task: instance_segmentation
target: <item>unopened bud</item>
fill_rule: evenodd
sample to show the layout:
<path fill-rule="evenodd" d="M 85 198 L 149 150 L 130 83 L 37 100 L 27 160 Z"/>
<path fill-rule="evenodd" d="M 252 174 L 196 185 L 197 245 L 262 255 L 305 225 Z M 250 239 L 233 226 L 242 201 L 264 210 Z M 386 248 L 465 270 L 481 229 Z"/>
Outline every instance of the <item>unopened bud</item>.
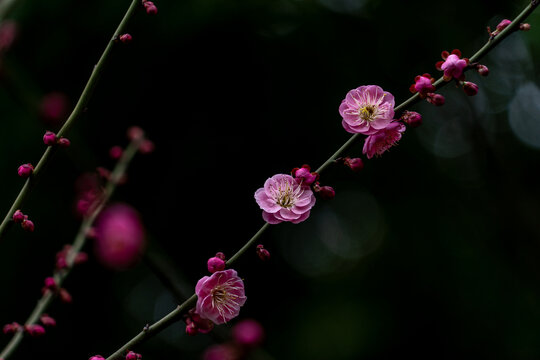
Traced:
<path fill-rule="evenodd" d="M 62 288 L 59 291 L 58 295 L 59 295 L 61 301 L 65 303 L 71 303 L 72 301 L 72 297 L 68 291 L 66 289 Z"/>
<path fill-rule="evenodd" d="M 122 43 L 126 43 L 126 44 L 132 41 L 132 36 L 129 34 L 128 33 L 120 35 L 119 39 Z"/>
<path fill-rule="evenodd" d="M 207 265 L 208 271 L 212 273 L 216 273 L 215 272 L 224 270 L 226 265 L 225 261 L 217 257 L 213 257 L 208 260 Z"/>
<path fill-rule="evenodd" d="M 266 261 L 270 259 L 270 254 L 268 250 L 266 250 L 262 244 L 258 244 L 257 247 L 256 252 L 260 259 L 264 261 Z"/>
<path fill-rule="evenodd" d="M 24 331 L 28 334 L 33 337 L 37 337 L 41 336 L 45 334 L 45 330 L 42 325 L 36 324 L 33 324 L 29 325 L 25 325 L 24 327 Z"/>
<path fill-rule="evenodd" d="M 343 163 L 351 169 L 352 171 L 357 172 L 361 171 L 364 167 L 364 164 L 361 158 L 354 158 L 346 157 L 343 159 Z"/>
<path fill-rule="evenodd" d="M 463 83 L 463 89 L 465 93 L 469 96 L 473 96 L 477 94 L 478 92 L 478 87 L 475 83 L 466 81 L 464 82 Z"/>
<path fill-rule="evenodd" d="M 18 171 L 18 175 L 21 177 L 25 178 L 29 177 L 32 173 L 34 169 L 33 165 L 29 163 L 28 163 L 20 166 L 19 165 Z"/>
<path fill-rule="evenodd" d="M 410 111 L 405 111 L 402 116 L 401 119 L 402 121 L 413 128 L 419 127 L 422 123 L 422 116 L 418 112 Z"/>
<path fill-rule="evenodd" d="M 22 327 L 19 323 L 15 322 L 12 322 L 14 323 L 4 325 L 3 330 L 4 334 L 13 334 L 21 330 L 22 328 Z"/>
<path fill-rule="evenodd" d="M 56 144 L 57 138 L 55 133 L 47 130 L 43 137 L 43 141 L 45 145 L 50 146 L 52 146 Z"/>
<path fill-rule="evenodd" d="M 445 99 L 443 95 L 435 93 L 429 93 L 427 96 L 426 100 L 430 103 L 436 106 L 440 106 L 444 105 L 445 101 Z"/>
<path fill-rule="evenodd" d="M 34 231 L 35 227 L 34 223 L 30 220 L 26 219 L 22 221 L 21 226 L 25 231 L 32 232 Z"/>
<path fill-rule="evenodd" d="M 41 323 L 45 326 L 49 327 L 53 327 L 56 326 L 56 322 L 55 319 L 46 314 L 42 314 L 40 318 Z"/>
<path fill-rule="evenodd" d="M 322 199 L 326 200 L 330 200 L 334 198 L 335 196 L 335 191 L 332 187 L 328 186 L 320 186 L 319 183 L 316 183 L 313 188 L 315 192 L 316 192 L 320 195 Z"/>
<path fill-rule="evenodd" d="M 15 223 L 21 223 L 25 220 L 25 216 L 20 210 L 16 210 L 13 215 L 12 218 Z"/>
<path fill-rule="evenodd" d="M 531 27 L 529 23 L 521 23 L 519 26 L 519 30 L 524 31 L 529 31 Z"/>
<path fill-rule="evenodd" d="M 70 146 L 70 144 L 71 144 L 69 139 L 62 137 L 57 140 L 57 144 L 61 147 L 66 148 Z"/>
<path fill-rule="evenodd" d="M 476 67 L 476 69 L 479 75 L 484 76 L 488 76 L 489 74 L 489 70 L 487 66 L 480 64 L 479 63 Z"/>

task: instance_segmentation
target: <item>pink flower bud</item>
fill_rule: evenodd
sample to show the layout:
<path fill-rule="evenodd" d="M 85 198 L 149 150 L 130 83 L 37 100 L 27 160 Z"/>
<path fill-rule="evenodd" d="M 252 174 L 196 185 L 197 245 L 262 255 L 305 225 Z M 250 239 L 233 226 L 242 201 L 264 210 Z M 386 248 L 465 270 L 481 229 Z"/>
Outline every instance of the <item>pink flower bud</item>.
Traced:
<path fill-rule="evenodd" d="M 84 252 L 80 252 L 75 255 L 74 263 L 75 265 L 79 265 L 84 263 L 88 261 L 88 254 Z"/>
<path fill-rule="evenodd" d="M 58 295 L 59 295 L 61 301 L 65 303 L 71 303 L 72 301 L 72 297 L 68 291 L 66 289 L 62 288 L 59 291 Z"/>
<path fill-rule="evenodd" d="M 422 117 L 419 113 L 412 111 L 405 111 L 401 117 L 401 120 L 405 123 L 414 128 L 419 127 L 422 123 Z"/>
<path fill-rule="evenodd" d="M 479 75 L 484 76 L 488 76 L 489 72 L 489 70 L 487 66 L 481 64 L 477 64 L 479 65 L 476 65 L 476 69 Z"/>
<path fill-rule="evenodd" d="M 120 35 L 119 39 L 121 42 L 126 44 L 131 42 L 132 40 L 132 36 L 129 34 L 128 33 Z"/>
<path fill-rule="evenodd" d="M 427 96 L 426 100 L 430 103 L 436 106 L 440 106 L 444 105 L 445 101 L 445 99 L 443 95 L 434 93 L 429 93 Z"/>
<path fill-rule="evenodd" d="M 122 147 L 118 146 L 113 146 L 109 151 L 109 155 L 112 159 L 116 159 L 115 160 L 120 158 L 123 152 L 123 151 Z"/>
<path fill-rule="evenodd" d="M 54 291 L 57 289 L 57 284 L 54 278 L 55 277 L 48 277 L 44 279 L 45 288 L 49 290 Z"/>
<path fill-rule="evenodd" d="M 186 325 L 186 334 L 190 336 L 194 336 L 199 333 L 198 332 L 197 328 L 193 322 L 190 322 L 190 323 Z"/>
<path fill-rule="evenodd" d="M 225 261 L 226 259 L 226 257 L 224 253 L 222 252 L 217 252 L 215 256 L 216 257 L 220 259 Z"/>
<path fill-rule="evenodd" d="M 4 325 L 3 330 L 4 334 L 13 334 L 21 330 L 22 330 L 22 326 L 18 323 L 16 322 L 12 322 L 14 323 Z"/>
<path fill-rule="evenodd" d="M 34 231 L 35 227 L 34 223 L 30 220 L 26 219 L 21 223 L 21 226 L 25 231 L 32 232 Z"/>
<path fill-rule="evenodd" d="M 41 323 L 45 326 L 49 327 L 53 327 L 56 326 L 56 322 L 55 319 L 46 314 L 42 314 L 40 318 Z"/>
<path fill-rule="evenodd" d="M 155 146 L 153 142 L 147 139 L 146 139 L 142 141 L 139 147 L 139 152 L 142 154 L 148 154 L 153 152 L 155 148 Z"/>
<path fill-rule="evenodd" d="M 361 158 L 352 158 L 346 157 L 343 161 L 345 165 L 355 172 L 359 172 L 360 171 L 364 168 L 364 164 Z"/>
<path fill-rule="evenodd" d="M 217 257 L 213 257 L 208 260 L 207 265 L 208 270 L 210 273 L 214 273 L 217 271 L 221 271 L 225 269 L 225 261 Z"/>
<path fill-rule="evenodd" d="M 322 199 L 326 200 L 330 200 L 334 198 L 335 196 L 335 192 L 333 188 L 329 186 L 320 186 L 317 182 L 314 187 L 314 191 L 320 195 Z"/>
<path fill-rule="evenodd" d="M 24 327 L 24 331 L 28 334 L 33 337 L 37 337 L 41 336 L 45 334 L 45 330 L 44 327 L 38 324 L 34 324 L 30 325 L 25 325 Z"/>
<path fill-rule="evenodd" d="M 43 141 L 45 145 L 50 146 L 52 146 L 56 144 L 57 138 L 55 133 L 47 130 L 43 137 Z"/>
<path fill-rule="evenodd" d="M 95 355 L 91 357 L 90 356 L 89 360 L 105 360 L 105 358 L 103 356 L 99 355 Z"/>
<path fill-rule="evenodd" d="M 257 245 L 256 252 L 259 257 L 262 261 L 266 261 L 270 259 L 270 254 L 268 250 L 266 250 L 262 244 L 258 244 L 260 245 Z"/>
<path fill-rule="evenodd" d="M 70 144 L 71 144 L 69 139 L 62 137 L 57 140 L 57 144 L 61 147 L 66 148 L 70 146 Z"/>
<path fill-rule="evenodd" d="M 511 20 L 505 19 L 504 19 L 497 25 L 496 30 L 499 33 L 503 30 L 509 25 L 511 24 Z"/>
<path fill-rule="evenodd" d="M 318 179 L 319 175 L 315 172 L 311 172 L 311 169 L 309 165 L 304 165 L 300 168 L 295 168 L 292 170 L 292 174 L 299 183 L 301 182 L 301 183 L 305 185 L 309 185 L 313 183 Z"/>
<path fill-rule="evenodd" d="M 469 96 L 473 96 L 477 94 L 478 92 L 478 87 L 475 83 L 466 81 L 464 82 L 463 83 L 463 89 L 465 93 Z"/>
<path fill-rule="evenodd" d="M 262 326 L 256 321 L 252 319 L 248 319 L 238 322 L 232 329 L 232 336 L 235 342 L 243 346 L 250 347 L 254 347 L 258 346 L 262 343 L 264 336 L 264 330 Z"/>
<path fill-rule="evenodd" d="M 152 15 L 153 15 L 157 14 L 158 10 L 154 3 L 150 1 L 145 1 L 144 4 L 144 6 L 146 10 L 147 14 Z"/>
<path fill-rule="evenodd" d="M 20 210 L 16 210 L 13 215 L 12 218 L 15 223 L 21 223 L 25 220 L 25 216 Z"/>
<path fill-rule="evenodd" d="M 141 127 L 135 126 L 131 126 L 127 131 L 127 136 L 130 141 L 132 141 L 140 139 L 143 137 L 144 137 L 144 132 Z"/>
<path fill-rule="evenodd" d="M 31 163 L 27 163 L 20 166 L 19 165 L 18 171 L 18 175 L 21 177 L 25 178 L 29 177 L 32 173 L 34 169 L 34 168 Z"/>
<path fill-rule="evenodd" d="M 142 356 L 139 354 L 132 351 L 129 351 L 125 358 L 125 360 L 138 360 L 142 359 Z"/>
<path fill-rule="evenodd" d="M 521 23 L 519 26 L 519 30 L 524 31 L 529 31 L 531 27 L 529 23 Z"/>

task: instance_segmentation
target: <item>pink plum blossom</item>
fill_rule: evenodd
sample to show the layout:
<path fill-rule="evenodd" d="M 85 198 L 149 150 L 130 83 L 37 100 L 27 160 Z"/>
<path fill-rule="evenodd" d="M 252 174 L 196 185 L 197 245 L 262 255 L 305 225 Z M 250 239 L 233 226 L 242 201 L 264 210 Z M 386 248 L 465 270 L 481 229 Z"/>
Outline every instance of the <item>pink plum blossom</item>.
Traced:
<path fill-rule="evenodd" d="M 232 329 L 232 335 L 235 342 L 241 345 L 249 347 L 254 347 L 260 345 L 263 340 L 265 335 L 264 330 L 260 323 L 253 319 L 246 319 L 237 323 Z"/>
<path fill-rule="evenodd" d="M 283 174 L 277 174 L 266 180 L 264 187 L 258 189 L 255 193 L 255 199 L 257 203 L 263 211 L 263 219 L 271 224 L 276 224 L 286 220 L 296 224 L 305 220 L 310 216 L 310 209 L 314 206 L 316 199 L 310 187 L 298 181 L 289 175 Z"/>
<path fill-rule="evenodd" d="M 386 151 L 397 143 L 401 138 L 402 134 L 405 130 L 405 125 L 397 121 L 393 122 L 384 129 L 374 134 L 368 136 L 365 140 L 363 149 L 363 153 L 370 159 L 375 155 L 382 155 Z"/>
<path fill-rule="evenodd" d="M 461 53 L 458 49 L 454 49 L 451 54 L 444 50 L 441 55 L 444 61 L 440 61 L 436 63 L 436 68 L 441 71 L 443 71 L 443 77 L 445 81 L 449 81 L 453 78 L 460 80 L 464 80 L 464 70 L 468 65 L 469 61 L 465 58 L 461 59 Z"/>
<path fill-rule="evenodd" d="M 145 232 L 139 216 L 136 210 L 129 206 L 124 204 L 115 204 L 110 206 L 101 213 L 97 221 L 96 228 L 95 251 L 97 258 L 106 266 L 118 270 L 122 270 L 131 266 L 139 259 L 145 244 Z"/>
<path fill-rule="evenodd" d="M 216 324 L 223 324 L 239 315 L 241 306 L 243 306 L 246 300 L 243 281 L 232 268 L 222 271 L 218 271 L 209 276 L 205 276 L 198 281 L 195 291 L 198 297 L 195 312 L 205 319 L 210 320 Z"/>
<path fill-rule="evenodd" d="M 420 98 L 425 98 L 427 94 L 435 91 L 435 87 L 432 83 L 436 80 L 429 74 L 425 72 L 423 75 L 419 75 L 415 77 L 415 83 L 410 86 L 409 90 L 413 93 L 419 93 Z"/>
<path fill-rule="evenodd" d="M 381 129 L 385 128 L 393 119 L 395 102 L 394 97 L 391 93 L 385 91 L 380 87 L 376 85 L 366 85 L 349 91 L 339 107 L 339 112 L 343 119 L 342 124 L 346 131 L 350 133 L 359 133 L 369 135 L 376 132 Z"/>

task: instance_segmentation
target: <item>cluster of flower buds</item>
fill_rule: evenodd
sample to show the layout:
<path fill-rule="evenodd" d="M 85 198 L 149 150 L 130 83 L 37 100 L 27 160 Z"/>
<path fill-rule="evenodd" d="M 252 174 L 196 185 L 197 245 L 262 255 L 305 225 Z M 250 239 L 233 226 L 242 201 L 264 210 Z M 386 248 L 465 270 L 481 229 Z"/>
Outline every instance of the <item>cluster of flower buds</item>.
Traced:
<path fill-rule="evenodd" d="M 126 354 L 125 359 L 126 360 L 142 360 L 142 355 L 134 352 L 135 351 L 130 351 Z"/>
<path fill-rule="evenodd" d="M 196 313 L 196 309 L 192 307 L 184 317 L 184 320 L 186 324 L 186 333 L 191 336 L 193 336 L 199 333 L 204 334 L 209 333 L 214 327 L 214 323 L 210 320 L 202 318 L 199 314 Z"/>
<path fill-rule="evenodd" d="M 158 10 L 154 3 L 152 1 L 142 0 L 142 3 L 148 15 L 153 15 L 157 14 Z"/>
<path fill-rule="evenodd" d="M 210 273 L 214 273 L 217 271 L 221 271 L 225 269 L 226 263 L 226 258 L 223 252 L 218 252 L 214 257 L 210 258 L 207 262 L 207 266 L 208 270 Z"/>
<path fill-rule="evenodd" d="M 26 231 L 33 232 L 35 227 L 33 222 L 32 221 L 28 219 L 28 215 L 23 214 L 20 210 L 16 210 L 12 216 L 12 220 L 16 223 L 22 224 L 21 225 L 21 227 Z"/>
<path fill-rule="evenodd" d="M 319 179 L 319 174 L 315 172 L 311 172 L 311 167 L 306 164 L 299 168 L 294 168 L 291 172 L 292 175 L 299 184 L 304 185 L 310 185 L 313 187 L 313 191 L 317 193 L 324 199 L 330 199 L 334 198 L 335 194 L 334 190 L 329 186 L 325 186 L 321 187 L 318 181 Z"/>
<path fill-rule="evenodd" d="M 490 39 L 492 39 L 500 33 L 512 23 L 512 21 L 507 19 L 503 19 L 497 26 L 495 30 L 493 32 L 489 26 L 487 28 L 488 33 L 490 37 Z M 520 23 L 518 28 L 514 30 L 526 31 L 530 31 L 530 24 L 528 23 Z"/>
<path fill-rule="evenodd" d="M 42 314 L 40 317 L 40 322 L 44 325 L 36 324 L 29 324 L 23 326 L 16 322 L 4 325 L 3 330 L 4 334 L 13 334 L 22 331 L 31 336 L 36 337 L 41 336 L 45 334 L 45 330 L 44 326 L 47 327 L 52 327 L 56 326 L 56 322 L 54 318 L 46 314 Z"/>
<path fill-rule="evenodd" d="M 70 140 L 64 137 L 58 137 L 55 133 L 50 131 L 46 131 L 43 137 L 43 141 L 45 145 L 50 146 L 52 146 L 57 145 L 61 147 L 68 147 L 71 145 Z"/>
<path fill-rule="evenodd" d="M 489 69 L 484 65 L 476 63 L 474 64 L 470 64 L 468 58 L 461 58 L 461 51 L 455 48 L 450 54 L 448 51 L 443 51 L 441 55 L 444 61 L 440 61 L 436 63 L 436 68 L 441 71 L 443 71 L 443 77 L 445 81 L 455 80 L 458 85 L 462 87 L 464 92 L 469 96 L 475 96 L 478 92 L 478 86 L 474 83 L 469 81 L 465 81 L 465 71 L 469 68 L 474 68 L 482 76 L 487 76 L 489 73 Z"/>
<path fill-rule="evenodd" d="M 54 277 L 47 277 L 44 281 L 44 285 L 42 289 L 42 293 L 45 295 L 50 292 L 55 293 L 59 296 L 60 300 L 65 303 L 71 303 L 72 301 L 72 297 L 68 291 L 66 289 L 59 287 Z"/>
<path fill-rule="evenodd" d="M 67 260 L 68 255 L 71 251 L 72 246 L 67 244 L 66 244 L 61 251 L 56 254 L 56 269 L 59 270 L 65 269 L 69 267 Z M 84 263 L 88 260 L 88 255 L 84 252 L 78 252 L 75 256 L 73 260 L 73 265 L 78 265 Z"/>

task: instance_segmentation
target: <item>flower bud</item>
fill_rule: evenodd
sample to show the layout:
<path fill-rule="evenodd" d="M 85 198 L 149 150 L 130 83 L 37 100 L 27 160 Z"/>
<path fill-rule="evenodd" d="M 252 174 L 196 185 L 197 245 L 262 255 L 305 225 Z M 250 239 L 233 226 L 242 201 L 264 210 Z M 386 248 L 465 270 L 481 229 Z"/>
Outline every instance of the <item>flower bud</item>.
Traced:
<path fill-rule="evenodd" d="M 24 327 L 24 331 L 28 334 L 33 337 L 37 337 L 41 336 L 45 334 L 45 330 L 44 327 L 38 324 L 33 324 L 29 325 L 25 325 Z"/>
<path fill-rule="evenodd" d="M 95 355 L 91 357 L 90 356 L 89 360 L 105 360 L 105 358 L 103 356 L 99 355 Z"/>
<path fill-rule="evenodd" d="M 20 210 L 16 210 L 13 215 L 12 218 L 15 223 L 21 223 L 25 220 L 25 216 Z"/>
<path fill-rule="evenodd" d="M 268 250 L 266 250 L 262 244 L 258 244 L 257 247 L 256 252 L 259 257 L 262 261 L 266 261 L 270 259 L 270 254 Z"/>
<path fill-rule="evenodd" d="M 66 148 L 70 146 L 70 144 L 71 144 L 69 139 L 62 137 L 57 140 L 57 144 L 61 147 Z"/>
<path fill-rule="evenodd" d="M 484 76 L 488 76 L 489 72 L 489 70 L 487 66 L 481 64 L 477 64 L 479 65 L 476 65 L 476 69 L 479 75 Z"/>
<path fill-rule="evenodd" d="M 402 116 L 401 120 L 408 125 L 414 128 L 419 127 L 422 123 L 422 116 L 418 112 L 410 111 L 405 111 Z"/>
<path fill-rule="evenodd" d="M 123 151 L 122 147 L 118 146 L 113 146 L 109 151 L 109 155 L 112 159 L 116 159 L 115 160 L 120 158 L 123 152 Z"/>
<path fill-rule="evenodd" d="M 22 328 L 22 327 L 19 323 L 15 322 L 12 322 L 14 323 L 4 325 L 3 329 L 3 333 L 6 334 L 13 334 L 21 330 Z"/>
<path fill-rule="evenodd" d="M 21 177 L 25 178 L 29 177 L 32 173 L 34 169 L 34 168 L 31 163 L 27 163 L 20 166 L 19 165 L 18 171 L 18 175 Z"/>
<path fill-rule="evenodd" d="M 138 360 L 142 359 L 142 356 L 139 354 L 132 351 L 129 351 L 125 358 L 125 360 Z"/>
<path fill-rule="evenodd" d="M 344 162 L 345 165 L 349 167 L 352 171 L 357 172 L 361 171 L 364 167 L 364 164 L 361 158 L 354 158 L 346 157 L 343 162 Z"/>
<path fill-rule="evenodd" d="M 226 257 L 224 253 L 222 252 L 217 252 L 215 256 L 216 257 L 220 259 L 225 261 L 226 259 Z"/>
<path fill-rule="evenodd" d="M 61 301 L 65 303 L 71 303 L 72 301 L 72 297 L 68 291 L 66 289 L 62 288 L 59 291 L 58 295 L 59 295 Z"/>
<path fill-rule="evenodd" d="M 144 6 L 146 10 L 147 14 L 152 15 L 153 15 L 157 14 L 158 10 L 154 3 L 150 1 L 145 1 L 144 4 Z"/>
<path fill-rule="evenodd" d="M 132 141 L 140 139 L 143 137 L 144 137 L 144 132 L 141 127 L 135 126 L 131 126 L 127 131 L 127 136 L 130 141 Z"/>
<path fill-rule="evenodd" d="M 217 257 L 213 257 L 209 259 L 207 263 L 207 267 L 209 272 L 214 273 L 217 271 L 221 271 L 225 269 L 225 261 Z"/>
<path fill-rule="evenodd" d="M 190 323 L 186 325 L 186 334 L 190 336 L 194 336 L 199 333 L 195 325 L 195 323 L 190 321 Z"/>
<path fill-rule="evenodd" d="M 57 289 L 57 284 L 54 278 L 55 277 L 48 277 L 44 279 L 45 288 L 49 290 L 54 291 Z"/>
<path fill-rule="evenodd" d="M 55 133 L 47 130 L 43 137 L 43 141 L 45 145 L 50 146 L 52 146 L 56 144 L 57 138 Z"/>
<path fill-rule="evenodd" d="M 292 174 L 298 182 L 301 182 L 306 185 L 309 185 L 313 183 L 318 179 L 319 175 L 315 172 L 311 172 L 311 169 L 309 165 L 304 165 L 300 168 L 295 168 L 292 170 Z"/>
<path fill-rule="evenodd" d="M 131 42 L 132 40 L 132 36 L 129 34 L 128 33 L 120 35 L 119 39 L 121 42 L 126 44 Z"/>
<path fill-rule="evenodd" d="M 34 224 L 31 220 L 25 219 L 21 224 L 21 226 L 24 230 L 29 232 L 33 232 L 35 228 Z"/>
<path fill-rule="evenodd" d="M 322 199 L 326 200 L 330 200 L 334 198 L 335 196 L 335 192 L 333 188 L 329 186 L 320 186 L 317 182 L 314 186 L 314 191 L 318 193 L 321 197 Z"/>
<path fill-rule="evenodd" d="M 429 93 L 427 96 L 426 100 L 430 103 L 436 106 L 440 106 L 444 105 L 445 101 L 445 99 L 443 95 L 434 93 Z"/>
<path fill-rule="evenodd" d="M 519 30 L 524 31 L 529 31 L 531 27 L 529 23 L 521 23 L 519 26 Z"/>
<path fill-rule="evenodd" d="M 503 30 L 509 25 L 511 24 L 511 20 L 505 19 L 504 19 L 497 25 L 496 30 L 497 32 L 501 32 Z"/>
<path fill-rule="evenodd" d="M 150 140 L 146 139 L 142 141 L 139 147 L 139 152 L 142 154 L 148 154 L 153 152 L 155 148 L 155 146 L 153 142 Z"/>
<path fill-rule="evenodd" d="M 465 93 L 469 96 L 473 96 L 477 94 L 478 92 L 478 87 L 475 83 L 466 81 L 464 82 L 463 83 L 463 89 Z"/>
<path fill-rule="evenodd" d="M 55 319 L 46 314 L 42 314 L 40 318 L 41 323 L 45 326 L 49 327 L 53 327 L 56 326 L 56 322 Z"/>

